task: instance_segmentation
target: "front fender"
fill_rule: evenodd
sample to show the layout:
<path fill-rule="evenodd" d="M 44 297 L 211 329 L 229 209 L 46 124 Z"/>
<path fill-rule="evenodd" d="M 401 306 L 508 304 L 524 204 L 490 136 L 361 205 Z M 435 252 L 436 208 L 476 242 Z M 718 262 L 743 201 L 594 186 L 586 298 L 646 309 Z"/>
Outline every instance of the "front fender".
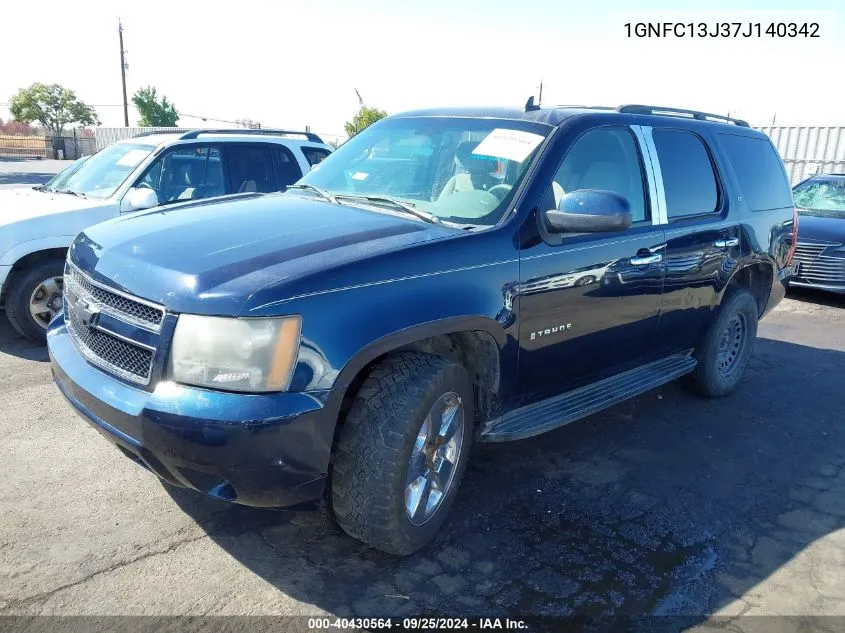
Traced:
<path fill-rule="evenodd" d="M 514 368 L 514 372 L 502 371 L 500 388 L 507 393 L 514 382 L 517 353 L 517 333 L 516 310 L 510 290 L 518 272 L 518 263 L 514 260 L 408 278 L 297 299 L 291 303 L 289 312 L 302 316 L 302 335 L 298 359 L 291 385 L 292 391 L 333 390 L 328 406 L 339 407 L 345 391 L 362 369 L 384 354 L 434 336 L 469 331 L 485 332 L 497 344 L 501 368 Z"/>
<path fill-rule="evenodd" d="M 61 236 L 54 236 L 35 239 L 18 244 L 10 250 L 7 251 L 0 256 L 0 265 L 6 265 L 11 266 L 26 256 L 37 252 L 51 249 L 62 248 L 67 249 L 75 238 L 75 235 L 63 235 Z"/>

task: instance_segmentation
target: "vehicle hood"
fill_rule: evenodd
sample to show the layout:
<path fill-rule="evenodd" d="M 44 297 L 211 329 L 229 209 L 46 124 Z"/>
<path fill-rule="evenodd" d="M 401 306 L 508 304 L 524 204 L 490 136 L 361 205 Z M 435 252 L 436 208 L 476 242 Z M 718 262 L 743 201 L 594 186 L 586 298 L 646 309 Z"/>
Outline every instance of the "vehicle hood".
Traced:
<path fill-rule="evenodd" d="M 809 212 L 799 209 L 799 241 L 806 240 L 834 242 L 845 243 L 845 218 L 841 211 L 838 218 L 836 212 L 814 215 L 807 214 L 813 212 Z"/>
<path fill-rule="evenodd" d="M 38 191 L 29 187 L 0 189 L 0 227 L 31 219 L 63 213 L 72 212 L 107 206 L 113 203 L 109 200 L 105 199 L 84 198 L 71 195 Z"/>
<path fill-rule="evenodd" d="M 269 287 L 279 287 L 279 293 L 291 296 L 297 291 L 331 289 L 342 282 L 332 274 L 340 267 L 391 250 L 449 235 L 454 230 L 387 213 L 315 200 L 290 193 L 246 196 L 170 206 L 102 223 L 79 234 L 71 249 L 71 260 L 94 279 L 163 305 L 172 311 L 236 316 L 253 293 Z M 387 277 L 391 271 L 384 270 L 379 273 Z"/>

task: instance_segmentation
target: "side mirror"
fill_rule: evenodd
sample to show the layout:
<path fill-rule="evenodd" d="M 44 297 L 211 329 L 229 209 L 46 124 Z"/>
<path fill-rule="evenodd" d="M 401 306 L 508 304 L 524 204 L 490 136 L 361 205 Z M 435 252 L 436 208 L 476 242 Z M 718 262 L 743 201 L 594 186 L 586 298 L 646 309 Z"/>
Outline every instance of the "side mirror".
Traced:
<path fill-rule="evenodd" d="M 594 189 L 572 191 L 564 195 L 559 202 L 558 209 L 544 212 L 545 222 L 547 230 L 553 233 L 574 232 L 578 233 L 589 232 L 609 232 L 625 230 L 632 224 L 632 217 L 629 203 L 625 197 L 610 191 Z"/>
<path fill-rule="evenodd" d="M 121 201 L 121 212 L 128 212 L 142 210 L 151 208 L 158 206 L 159 202 L 155 190 L 145 187 L 141 188 L 130 188 Z"/>

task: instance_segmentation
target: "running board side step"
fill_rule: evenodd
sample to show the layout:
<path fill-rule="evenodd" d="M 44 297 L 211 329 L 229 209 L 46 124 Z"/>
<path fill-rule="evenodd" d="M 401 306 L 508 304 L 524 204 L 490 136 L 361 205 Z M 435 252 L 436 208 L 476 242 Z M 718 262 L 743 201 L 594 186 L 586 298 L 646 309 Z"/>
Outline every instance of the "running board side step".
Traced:
<path fill-rule="evenodd" d="M 480 436 L 480 442 L 502 442 L 528 438 L 560 427 L 667 383 L 693 371 L 697 363 L 690 353 L 673 355 L 559 395 L 511 411 L 484 424 Z"/>

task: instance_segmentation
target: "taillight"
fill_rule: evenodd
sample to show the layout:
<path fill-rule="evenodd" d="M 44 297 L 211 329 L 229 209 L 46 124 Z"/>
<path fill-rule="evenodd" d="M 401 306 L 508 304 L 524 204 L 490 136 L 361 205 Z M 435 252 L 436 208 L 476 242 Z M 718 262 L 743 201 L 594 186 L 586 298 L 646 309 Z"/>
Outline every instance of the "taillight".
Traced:
<path fill-rule="evenodd" d="M 786 265 L 791 266 L 795 252 L 797 247 L 799 218 L 797 209 L 793 208 L 793 222 L 791 244 L 787 257 Z"/>

